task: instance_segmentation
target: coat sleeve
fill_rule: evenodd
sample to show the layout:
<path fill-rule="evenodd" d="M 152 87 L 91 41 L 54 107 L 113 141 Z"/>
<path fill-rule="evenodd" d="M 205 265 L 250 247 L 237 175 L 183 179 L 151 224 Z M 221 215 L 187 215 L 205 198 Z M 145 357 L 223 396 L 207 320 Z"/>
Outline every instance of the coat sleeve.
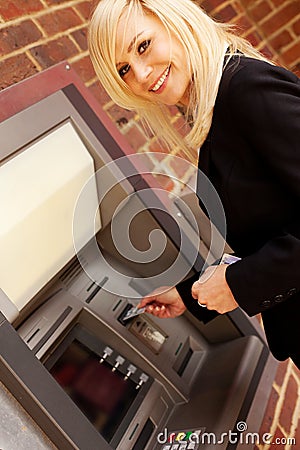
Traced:
<path fill-rule="evenodd" d="M 286 223 L 279 233 L 264 244 L 259 250 L 227 268 L 226 275 L 227 282 L 237 302 L 250 316 L 267 310 L 289 299 L 300 290 L 300 80 L 292 73 L 284 69 L 264 62 L 252 60 L 253 64 L 243 65 L 231 79 L 228 98 L 229 107 L 237 128 L 244 136 L 250 144 L 255 156 L 259 157 L 276 182 L 293 198 L 295 211 L 292 222 Z"/>

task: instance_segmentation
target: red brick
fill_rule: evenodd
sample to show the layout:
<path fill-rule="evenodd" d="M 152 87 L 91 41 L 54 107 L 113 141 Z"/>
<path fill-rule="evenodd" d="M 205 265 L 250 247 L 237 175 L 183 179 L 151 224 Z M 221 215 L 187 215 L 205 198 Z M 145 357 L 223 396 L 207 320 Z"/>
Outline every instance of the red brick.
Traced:
<path fill-rule="evenodd" d="M 294 32 L 295 32 L 295 33 L 299 38 L 300 32 L 300 17 L 293 25 L 292 27 Z"/>
<path fill-rule="evenodd" d="M 34 74 L 38 71 L 35 65 L 29 60 L 25 54 L 23 54 L 7 59 L 4 61 L 0 62 L 0 71 L 1 75 L 0 82 L 0 89 L 3 89 L 16 83 Z"/>
<path fill-rule="evenodd" d="M 270 59 L 273 59 L 274 57 L 274 53 L 270 47 L 266 45 L 267 46 L 265 46 L 261 49 L 260 50 L 262 54 L 266 57 Z"/>
<path fill-rule="evenodd" d="M 239 17 L 240 18 L 234 21 L 234 22 L 237 27 L 240 34 L 244 33 L 252 27 L 253 25 L 245 15 L 243 15 Z"/>
<path fill-rule="evenodd" d="M 271 391 L 271 392 L 267 406 L 262 424 L 261 423 L 260 434 L 261 436 L 266 433 L 269 433 L 273 422 L 275 409 L 278 401 L 279 397 L 277 393 L 273 387 Z"/>
<path fill-rule="evenodd" d="M 283 0 L 271 0 L 274 6 L 277 8 L 281 6 L 282 6 L 283 2 Z M 293 1 L 295 0 L 291 0 Z"/>
<path fill-rule="evenodd" d="M 296 65 L 291 67 L 291 69 L 300 79 L 300 63 L 296 64 Z"/>
<path fill-rule="evenodd" d="M 149 149 L 149 151 L 152 152 L 156 153 L 161 156 L 156 157 L 160 160 L 160 161 L 166 157 L 169 153 L 169 149 L 161 142 L 157 139 L 156 139 L 150 144 Z"/>
<path fill-rule="evenodd" d="M 183 117 L 179 117 L 174 123 L 174 126 L 180 134 L 182 136 L 186 136 L 190 130 L 190 128 L 187 124 L 184 118 Z"/>
<path fill-rule="evenodd" d="M 119 127 L 121 128 L 134 118 L 135 114 L 133 111 L 130 111 L 123 108 L 115 104 L 113 106 L 106 110 L 111 119 L 118 124 Z"/>
<path fill-rule="evenodd" d="M 291 35 L 288 30 L 284 30 L 282 31 L 272 39 L 271 38 L 270 43 L 275 50 L 278 51 L 279 51 L 285 46 L 292 42 L 293 39 Z"/>
<path fill-rule="evenodd" d="M 82 21 L 77 14 L 72 8 L 68 8 L 59 10 L 49 14 L 46 14 L 39 18 L 38 20 L 40 24 L 48 35 L 51 36 L 60 32 L 65 31 L 72 27 L 80 25 Z"/>
<path fill-rule="evenodd" d="M 285 7 L 276 12 L 269 18 L 264 22 L 261 25 L 262 30 L 267 34 L 265 35 L 271 35 L 285 25 L 289 21 L 297 17 L 300 13 L 300 2 L 296 1 L 288 2 Z"/>
<path fill-rule="evenodd" d="M 87 40 L 87 28 L 85 27 L 83 28 L 82 28 L 73 32 L 72 35 L 72 36 L 80 47 L 84 51 L 88 49 Z"/>
<path fill-rule="evenodd" d="M 286 373 L 286 372 L 288 365 L 288 361 L 289 363 L 288 359 L 287 361 L 278 363 L 278 366 L 275 378 L 275 382 L 280 386 L 282 386 Z"/>
<path fill-rule="evenodd" d="M 41 33 L 34 23 L 30 20 L 25 20 L 18 25 L 4 28 L 0 31 L 0 53 L 7 54 L 15 50 L 23 47 L 29 44 L 36 42 L 42 35 Z"/>
<path fill-rule="evenodd" d="M 241 1 L 242 0 L 234 0 L 236 1 L 231 0 L 234 7 L 234 8 L 238 14 L 245 14 L 245 8 Z"/>
<path fill-rule="evenodd" d="M 168 107 L 169 111 L 172 116 L 176 116 L 179 112 L 179 110 L 177 106 L 175 105 L 171 105 L 169 106 Z"/>
<path fill-rule="evenodd" d="M 96 76 L 90 59 L 88 55 L 71 64 L 73 65 L 72 66 L 72 67 L 77 73 L 84 82 L 87 82 L 92 79 Z"/>
<path fill-rule="evenodd" d="M 14 18 L 19 17 L 38 11 L 42 10 L 44 7 L 40 1 L 41 0 L 25 0 L 27 1 L 21 0 L 2 0 L 0 3 L 0 15 L 6 20 L 10 20 Z"/>
<path fill-rule="evenodd" d="M 174 183 L 171 178 L 170 178 L 166 175 L 159 174 L 159 175 L 154 174 L 154 177 L 161 187 L 161 188 L 170 192 L 174 189 Z"/>
<path fill-rule="evenodd" d="M 182 178 L 186 173 L 190 166 L 187 161 L 183 160 L 178 156 L 180 155 L 175 155 L 179 157 L 171 157 L 169 162 L 170 166 L 174 172 L 177 177 L 180 182 Z"/>
<path fill-rule="evenodd" d="M 201 5 L 206 11 L 210 12 L 219 6 L 225 1 L 223 0 L 206 0 L 202 2 L 201 1 Z"/>
<path fill-rule="evenodd" d="M 47 4 L 50 5 L 56 5 L 65 3 L 69 0 L 46 0 Z"/>
<path fill-rule="evenodd" d="M 253 3 L 253 0 L 241 0 L 241 2 L 245 8 L 246 8 L 250 7 Z"/>
<path fill-rule="evenodd" d="M 149 153 L 152 153 L 152 158 L 153 158 L 159 162 L 161 162 L 167 158 L 168 154 L 167 150 L 157 141 L 156 141 L 152 143 L 151 144 L 149 148 Z M 155 156 L 154 154 L 155 152 Z"/>
<path fill-rule="evenodd" d="M 300 419 L 298 419 L 298 425 L 295 431 L 295 436 L 294 434 L 296 444 L 299 444 L 300 442 Z M 296 446 L 295 449 L 296 450 Z"/>
<path fill-rule="evenodd" d="M 217 14 L 214 14 L 215 18 L 224 22 L 229 22 L 233 20 L 237 15 L 237 12 L 230 4 L 220 10 Z"/>
<path fill-rule="evenodd" d="M 276 450 L 284 450 L 285 448 L 286 439 L 285 437 L 279 428 L 277 428 L 273 437 L 272 438 L 272 443 L 274 444 L 274 448 L 276 448 Z M 284 443 L 279 443 L 282 442 Z"/>
<path fill-rule="evenodd" d="M 294 45 L 284 52 L 283 51 L 282 56 L 284 59 L 285 63 L 289 65 L 292 64 L 297 63 L 295 62 L 299 61 L 300 55 L 300 41 L 299 41 L 294 44 Z"/>
<path fill-rule="evenodd" d="M 285 398 L 284 407 L 281 412 L 279 422 L 280 424 L 287 432 L 288 433 L 290 429 L 293 415 L 297 400 L 298 394 L 298 386 L 295 380 L 292 376 L 290 376 L 287 387 L 285 395 Z"/>
<path fill-rule="evenodd" d="M 258 45 L 262 40 L 262 39 L 258 32 L 256 31 L 255 31 L 245 36 L 248 41 L 255 47 L 259 46 Z"/>
<path fill-rule="evenodd" d="M 151 129 L 148 124 L 143 122 L 144 121 L 140 121 L 140 126 L 142 129 L 144 133 L 147 138 L 147 140 L 150 140 L 155 137 L 154 133 Z"/>
<path fill-rule="evenodd" d="M 131 146 L 134 151 L 138 151 L 147 141 L 146 136 L 135 126 L 133 126 L 125 135 L 127 140 Z"/>
<path fill-rule="evenodd" d="M 93 2 L 87 1 L 83 1 L 83 2 L 77 5 L 76 6 L 76 10 L 86 19 L 84 20 L 89 20 L 90 17 L 93 10 Z"/>
<path fill-rule="evenodd" d="M 263 19 L 269 14 L 273 11 L 272 10 L 268 3 L 265 0 L 255 5 L 250 11 L 251 16 L 254 20 L 254 21 L 258 22 L 262 19 Z"/>
<path fill-rule="evenodd" d="M 40 45 L 31 49 L 30 51 L 33 57 L 38 61 L 42 68 L 46 68 L 55 64 L 62 61 L 66 60 L 77 53 L 77 50 L 75 46 L 68 37 L 64 36 L 57 40 L 52 41 L 44 45 Z"/>
<path fill-rule="evenodd" d="M 89 88 L 89 89 L 97 100 L 103 106 L 109 102 L 111 100 L 107 93 L 99 81 L 96 81 L 96 82 L 92 84 Z"/>

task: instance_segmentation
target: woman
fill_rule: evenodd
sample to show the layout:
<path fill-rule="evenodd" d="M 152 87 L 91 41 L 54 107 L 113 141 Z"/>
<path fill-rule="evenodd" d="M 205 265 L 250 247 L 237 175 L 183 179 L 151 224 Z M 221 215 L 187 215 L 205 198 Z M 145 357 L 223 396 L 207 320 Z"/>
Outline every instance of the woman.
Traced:
<path fill-rule="evenodd" d="M 212 182 L 222 201 L 227 221 L 227 241 L 241 260 L 229 266 L 224 264 L 208 268 L 199 281 L 196 276 L 162 293 L 154 293 L 141 301 L 140 306 L 147 306 L 147 311 L 159 317 L 176 317 L 187 308 L 201 320 L 206 321 L 218 314 L 224 314 L 240 306 L 249 316 L 261 313 L 270 349 L 277 359 L 282 360 L 290 357 L 300 369 L 300 214 L 299 209 L 300 185 L 300 83 L 296 75 L 269 62 L 248 43 L 234 34 L 229 26 L 215 22 L 190 0 L 101 0 L 92 17 L 89 30 L 89 50 L 97 75 L 114 102 L 127 109 L 134 109 L 153 131 L 171 149 L 182 148 L 190 159 L 199 148 L 198 166 Z M 181 105 L 192 129 L 184 139 L 173 129 L 168 111 L 168 105 Z M 197 192 L 201 198 L 201 186 Z"/>

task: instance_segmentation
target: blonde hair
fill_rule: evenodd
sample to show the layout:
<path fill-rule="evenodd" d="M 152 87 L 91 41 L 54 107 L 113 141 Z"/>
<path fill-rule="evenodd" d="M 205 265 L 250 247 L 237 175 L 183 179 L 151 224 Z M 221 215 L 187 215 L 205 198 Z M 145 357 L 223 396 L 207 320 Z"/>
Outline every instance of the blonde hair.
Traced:
<path fill-rule="evenodd" d="M 93 14 L 89 25 L 88 36 L 89 51 L 96 73 L 104 88 L 115 103 L 126 109 L 135 110 L 156 136 L 173 152 L 179 149 L 190 159 L 195 155 L 195 149 L 201 147 L 208 134 L 211 125 L 214 106 L 222 74 L 225 54 L 227 48 L 228 60 L 239 51 L 250 57 L 266 60 L 248 41 L 234 34 L 231 25 L 217 22 L 207 15 L 200 7 L 191 0 L 100 0 Z M 126 12 L 128 18 L 142 13 L 147 14 L 152 13 L 162 22 L 169 34 L 173 34 L 181 41 L 186 53 L 193 79 L 186 116 L 192 123 L 190 132 L 183 138 L 174 128 L 171 122 L 171 116 L 167 106 L 144 99 L 132 93 L 124 81 L 120 76 L 116 67 L 116 31 L 120 16 Z"/>

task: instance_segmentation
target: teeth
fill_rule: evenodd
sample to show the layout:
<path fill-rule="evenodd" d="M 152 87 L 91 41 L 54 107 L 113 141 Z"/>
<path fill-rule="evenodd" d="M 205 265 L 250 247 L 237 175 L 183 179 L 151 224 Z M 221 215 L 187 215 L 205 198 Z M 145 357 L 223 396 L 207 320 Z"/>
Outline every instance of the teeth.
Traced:
<path fill-rule="evenodd" d="M 156 91 L 161 87 L 169 73 L 169 71 L 170 67 L 168 67 L 164 74 L 162 76 L 158 81 L 154 87 L 153 86 L 152 91 Z"/>

